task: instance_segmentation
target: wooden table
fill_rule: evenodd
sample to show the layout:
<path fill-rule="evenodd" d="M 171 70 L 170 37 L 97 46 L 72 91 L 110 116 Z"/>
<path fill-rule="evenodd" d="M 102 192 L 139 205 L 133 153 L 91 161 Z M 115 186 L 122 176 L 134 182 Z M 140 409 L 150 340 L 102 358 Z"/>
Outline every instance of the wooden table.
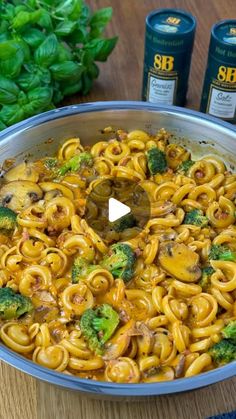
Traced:
<path fill-rule="evenodd" d="M 93 400 L 79 394 L 66 391 L 38 381 L 8 366 L 0 363 L 0 419 L 126 419 L 202 419 L 215 414 L 236 409 L 236 378 L 200 390 L 174 396 L 163 396 L 150 401 L 136 402 L 131 403 Z M 236 4 L 234 0 L 111 0 L 89 0 L 94 8 L 112 5 L 114 9 L 114 17 L 108 31 L 109 36 L 119 34 L 119 42 L 114 52 L 107 62 L 101 65 L 101 74 L 92 91 L 89 95 L 83 98 L 76 96 L 65 103 L 73 103 L 102 100 L 139 100 L 141 96 L 145 17 L 152 9 L 163 7 L 175 7 L 187 10 L 196 16 L 198 24 L 193 55 L 188 96 L 188 107 L 198 109 L 207 57 L 210 29 L 213 23 L 221 19 L 236 17 Z"/>

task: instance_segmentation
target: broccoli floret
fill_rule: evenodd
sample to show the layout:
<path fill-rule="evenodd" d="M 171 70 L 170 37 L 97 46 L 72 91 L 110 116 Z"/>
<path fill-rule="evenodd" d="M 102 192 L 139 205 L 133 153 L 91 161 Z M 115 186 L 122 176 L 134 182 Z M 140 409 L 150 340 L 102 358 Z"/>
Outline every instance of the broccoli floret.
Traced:
<path fill-rule="evenodd" d="M 191 167 L 195 164 L 195 161 L 189 160 L 187 160 L 183 162 L 179 165 L 177 170 L 181 172 L 184 172 L 186 175 L 187 173 Z"/>
<path fill-rule="evenodd" d="M 81 278 L 86 278 L 89 274 L 91 272 L 99 267 L 99 265 L 95 265 L 89 264 L 87 260 L 81 257 L 76 257 L 72 266 L 71 276 L 72 280 L 72 283 L 78 283 L 80 277 Z"/>
<path fill-rule="evenodd" d="M 224 339 L 214 345 L 209 349 L 209 353 L 217 365 L 218 364 L 225 364 L 230 362 L 236 360 L 236 346 L 235 342 L 229 339 Z"/>
<path fill-rule="evenodd" d="M 160 150 L 156 147 L 153 147 L 146 152 L 148 168 L 152 176 L 158 173 L 162 173 L 166 171 L 168 166 L 167 165 L 167 160 L 164 152 Z"/>
<path fill-rule="evenodd" d="M 17 222 L 17 214 L 12 210 L 6 207 L 0 207 L 0 233 L 4 234 L 5 235 L 10 235 L 13 231 L 16 226 Z"/>
<path fill-rule="evenodd" d="M 212 245 L 209 255 L 209 260 L 217 260 L 232 261 L 236 261 L 236 253 L 230 250 L 229 247 L 222 245 Z"/>
<path fill-rule="evenodd" d="M 133 276 L 134 272 L 134 267 L 136 259 L 136 255 L 132 249 L 128 244 L 124 243 L 118 243 L 111 246 L 111 255 L 106 256 L 101 262 L 101 266 L 111 272 L 115 278 L 122 278 L 126 282 L 130 280 Z"/>
<path fill-rule="evenodd" d="M 119 323 L 119 316 L 117 312 L 108 304 L 104 304 L 98 307 L 94 310 L 92 309 L 87 309 L 83 314 L 80 320 L 80 324 L 81 330 L 85 338 L 88 342 L 89 348 L 97 354 L 102 354 L 104 349 L 104 345 L 108 339 L 112 336 Z"/>
<path fill-rule="evenodd" d="M 204 291 L 208 289 L 210 285 L 210 280 L 211 276 L 215 271 L 212 267 L 208 266 L 202 269 L 202 275 L 200 280 L 198 284 L 201 286 Z"/>
<path fill-rule="evenodd" d="M 92 320 L 93 327 L 96 331 L 97 333 L 101 334 L 100 341 L 103 344 L 105 344 L 107 340 L 111 337 L 117 327 L 119 323 L 119 316 L 117 312 L 108 304 L 103 304 L 96 309 L 96 317 Z"/>
<path fill-rule="evenodd" d="M 121 232 L 128 228 L 132 228 L 132 227 L 136 226 L 136 220 L 133 214 L 127 214 L 116 221 L 112 223 L 111 222 L 111 227 L 117 232 Z"/>
<path fill-rule="evenodd" d="M 231 321 L 222 331 L 222 335 L 223 333 L 224 338 L 232 340 L 236 345 L 236 320 L 233 320 L 235 321 Z"/>
<path fill-rule="evenodd" d="M 4 320 L 8 320 L 12 319 L 17 318 L 26 313 L 31 311 L 33 309 L 33 305 L 30 299 L 30 298 L 24 296 L 18 293 L 15 293 L 11 288 L 7 287 L 3 288 L 0 288 L 0 318 Z"/>
<path fill-rule="evenodd" d="M 60 176 L 64 176 L 68 171 L 76 172 L 80 170 L 83 167 L 88 166 L 86 167 L 91 167 L 93 163 L 93 159 L 92 155 L 88 152 L 83 152 L 79 154 L 74 156 L 62 166 L 59 170 L 59 174 Z"/>
<path fill-rule="evenodd" d="M 202 211 L 198 209 L 193 209 L 185 215 L 183 222 L 183 224 L 188 224 L 195 225 L 200 227 L 204 227 L 208 225 L 208 219 L 207 217 L 203 215 Z"/>

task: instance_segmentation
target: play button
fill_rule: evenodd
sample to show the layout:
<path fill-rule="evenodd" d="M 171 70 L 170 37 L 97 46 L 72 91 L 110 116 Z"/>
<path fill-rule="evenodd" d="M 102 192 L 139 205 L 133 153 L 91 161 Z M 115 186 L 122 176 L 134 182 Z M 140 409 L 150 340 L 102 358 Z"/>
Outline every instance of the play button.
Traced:
<path fill-rule="evenodd" d="M 89 226 L 104 240 L 109 244 L 110 243 L 129 239 L 134 237 L 141 232 L 149 220 L 150 216 L 150 203 L 147 192 L 136 182 L 128 179 L 112 177 L 95 180 L 86 201 L 85 218 Z"/>
<path fill-rule="evenodd" d="M 113 222 L 118 220 L 122 217 L 130 213 L 131 211 L 130 207 L 129 207 L 116 199 L 112 198 L 109 198 L 108 205 L 108 218 L 110 222 Z"/>

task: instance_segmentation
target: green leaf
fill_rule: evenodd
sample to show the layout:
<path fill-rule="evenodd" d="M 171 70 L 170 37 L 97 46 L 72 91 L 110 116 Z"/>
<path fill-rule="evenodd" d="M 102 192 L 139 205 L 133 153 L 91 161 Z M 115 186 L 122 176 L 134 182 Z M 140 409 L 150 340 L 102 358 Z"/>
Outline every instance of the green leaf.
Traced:
<path fill-rule="evenodd" d="M 91 11 L 90 7 L 86 4 L 83 4 L 82 9 L 81 15 L 79 21 L 80 19 L 80 24 L 86 26 L 90 23 L 89 22 L 91 15 Z"/>
<path fill-rule="evenodd" d="M 72 95 L 81 91 L 82 87 L 82 80 L 79 80 L 79 81 L 71 85 L 67 84 L 66 86 L 62 87 L 62 92 L 64 96 L 67 96 Z"/>
<path fill-rule="evenodd" d="M 10 38 L 9 33 L 7 32 L 5 33 L 0 33 L 0 44 L 4 42 L 9 40 Z"/>
<path fill-rule="evenodd" d="M 26 32 L 22 34 L 22 38 L 23 38 L 25 42 L 33 48 L 37 48 L 45 39 L 45 34 L 41 31 L 37 29 L 33 28 L 29 28 Z"/>
<path fill-rule="evenodd" d="M 17 43 L 21 49 L 24 55 L 24 61 L 28 62 L 29 60 L 30 62 L 31 57 L 31 53 L 28 45 L 21 37 L 17 37 L 16 39 Z"/>
<path fill-rule="evenodd" d="M 81 54 L 81 55 L 80 59 L 82 63 L 86 69 L 90 67 L 94 61 L 94 58 L 92 53 L 88 50 L 87 51 L 83 50 Z"/>
<path fill-rule="evenodd" d="M 12 25 L 13 29 L 18 30 L 22 29 L 24 26 L 30 23 L 36 23 L 40 18 L 42 13 L 41 10 L 36 10 L 36 11 L 31 13 L 27 11 L 19 11 L 17 15 L 13 18 L 12 23 Z"/>
<path fill-rule="evenodd" d="M 39 68 L 38 71 L 39 76 L 42 82 L 46 85 L 46 84 L 50 84 L 52 79 L 51 77 L 51 73 L 48 69 L 44 68 Z"/>
<path fill-rule="evenodd" d="M 8 33 L 9 24 L 6 20 L 2 20 L 1 22 L 0 20 L 0 32 L 1 34 Z"/>
<path fill-rule="evenodd" d="M 0 72 L 1 74 L 10 78 L 14 78 L 17 77 L 21 70 L 21 67 L 23 63 L 24 59 L 24 51 L 23 46 L 18 43 L 13 41 L 9 41 L 1 44 L 0 45 Z M 7 47 L 8 49 L 8 53 L 4 53 L 2 48 L 1 48 L 4 44 L 6 49 Z M 4 55 L 10 57 L 6 59 L 2 58 Z"/>
<path fill-rule="evenodd" d="M 14 1 L 15 5 L 16 3 L 15 11 L 15 15 L 22 11 L 28 11 L 28 10 L 27 6 L 22 4 L 22 1 L 18 0 L 20 1 Z"/>
<path fill-rule="evenodd" d="M 64 97 L 64 96 L 61 90 L 60 85 L 58 82 L 55 82 L 53 88 L 53 102 L 57 104 L 58 103 L 62 101 Z"/>
<path fill-rule="evenodd" d="M 79 16 L 81 15 L 83 2 L 82 0 L 64 0 L 66 1 L 62 1 L 60 5 L 56 8 L 55 13 L 55 15 L 63 17 L 68 17 L 73 20 L 78 20 Z"/>
<path fill-rule="evenodd" d="M 12 58 L 16 53 L 18 49 L 18 48 L 15 44 L 15 42 L 11 40 L 11 41 L 2 42 L 0 45 L 0 60 L 6 60 Z"/>
<path fill-rule="evenodd" d="M 14 124 L 24 119 L 24 111 L 22 107 L 18 104 L 12 104 L 8 105 L 4 105 L 1 110 L 0 113 L 0 120 L 2 120 L 3 121 L 5 125 L 9 126 Z"/>
<path fill-rule="evenodd" d="M 29 73 L 26 71 L 22 72 L 21 73 L 17 78 L 17 82 L 21 89 L 27 92 L 39 86 L 41 82 L 41 79 L 38 74 L 30 73 Z"/>
<path fill-rule="evenodd" d="M 27 115 L 27 116 L 31 116 L 35 114 L 35 113 L 39 113 L 43 111 L 46 107 L 50 106 L 52 98 L 53 92 L 52 88 L 48 87 L 38 87 L 28 93 L 28 98 L 29 102 L 28 104 L 24 106 L 24 110 Z"/>
<path fill-rule="evenodd" d="M 28 100 L 26 94 L 22 91 L 21 91 L 18 97 L 18 104 L 21 106 L 25 105 L 26 103 L 27 105 Z"/>
<path fill-rule="evenodd" d="M 67 39 L 67 42 L 76 45 L 76 44 L 85 43 L 88 35 L 87 28 L 81 25 L 79 29 L 78 27 Z"/>
<path fill-rule="evenodd" d="M 91 63 L 87 70 L 88 71 L 88 75 L 93 79 L 96 79 L 99 75 L 99 69 L 97 65 L 95 64 L 97 63 Z"/>
<path fill-rule="evenodd" d="M 8 3 L 9 4 L 4 4 L 0 14 L 1 18 L 6 19 L 10 21 L 14 18 L 15 12 L 15 8 L 12 4 Z"/>
<path fill-rule="evenodd" d="M 90 21 L 91 32 L 90 33 L 91 38 L 94 38 L 99 36 L 103 31 L 108 22 L 111 20 L 112 16 L 112 8 L 110 7 L 106 7 L 108 8 L 103 8 L 99 10 L 96 11 L 93 15 Z"/>
<path fill-rule="evenodd" d="M 0 103 L 3 104 L 10 104 L 16 102 L 19 93 L 19 89 L 17 85 L 12 81 L 2 76 L 0 76 Z"/>
<path fill-rule="evenodd" d="M 84 68 L 81 63 L 76 64 L 75 62 L 71 61 L 65 61 L 67 62 L 52 65 L 50 68 L 51 71 L 54 79 L 59 81 L 64 80 L 78 79 L 81 75 L 84 69 Z"/>
<path fill-rule="evenodd" d="M 37 23 L 38 23 L 38 25 L 47 30 L 50 31 L 53 29 L 52 19 L 51 18 L 50 13 L 43 9 L 42 8 L 42 12 L 40 17 Z"/>
<path fill-rule="evenodd" d="M 83 0 L 75 0 L 74 3 L 73 9 L 71 13 L 69 14 L 69 18 L 73 20 L 77 21 L 81 15 L 83 8 Z"/>
<path fill-rule="evenodd" d="M 0 131 L 4 130 L 4 129 L 8 127 L 0 120 Z"/>
<path fill-rule="evenodd" d="M 57 57 L 58 47 L 58 41 L 56 35 L 52 34 L 45 39 L 45 41 L 36 49 L 35 54 L 35 59 L 36 63 L 44 67 L 48 67 L 55 61 Z"/>
<path fill-rule="evenodd" d="M 58 46 L 58 50 L 57 61 L 59 63 L 67 61 L 71 61 L 73 58 L 72 54 L 68 47 L 64 46 L 61 42 Z"/>
<path fill-rule="evenodd" d="M 86 44 L 84 48 L 92 55 L 94 60 L 97 61 L 102 61 L 102 62 L 106 61 L 110 53 L 111 53 L 115 46 L 117 42 L 118 38 L 114 37 L 115 38 L 105 39 L 95 39 Z"/>
<path fill-rule="evenodd" d="M 72 21 L 66 21 L 66 20 L 60 23 L 59 23 L 55 29 L 55 34 L 58 36 L 67 36 L 73 32 L 76 27 L 76 22 Z"/>
<path fill-rule="evenodd" d="M 93 80 L 86 74 L 84 73 L 82 76 L 82 92 L 84 95 L 88 94 L 91 89 L 93 84 Z"/>

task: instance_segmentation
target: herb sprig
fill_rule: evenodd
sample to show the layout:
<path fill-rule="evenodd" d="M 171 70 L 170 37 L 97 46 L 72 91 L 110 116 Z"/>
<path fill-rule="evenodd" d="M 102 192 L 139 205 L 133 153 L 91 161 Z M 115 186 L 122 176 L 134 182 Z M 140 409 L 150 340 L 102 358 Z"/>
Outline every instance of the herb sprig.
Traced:
<path fill-rule="evenodd" d="M 84 0 L 13 0 L 9 1 L 0 0 L 0 130 L 23 119 L 53 108 L 66 96 L 79 92 L 84 95 L 88 93 L 99 74 L 99 69 L 96 63 L 98 61 L 105 62 L 116 45 L 117 37 L 109 38 L 102 37 L 104 30 L 112 15 L 112 8 L 108 7 L 92 12 Z"/>

